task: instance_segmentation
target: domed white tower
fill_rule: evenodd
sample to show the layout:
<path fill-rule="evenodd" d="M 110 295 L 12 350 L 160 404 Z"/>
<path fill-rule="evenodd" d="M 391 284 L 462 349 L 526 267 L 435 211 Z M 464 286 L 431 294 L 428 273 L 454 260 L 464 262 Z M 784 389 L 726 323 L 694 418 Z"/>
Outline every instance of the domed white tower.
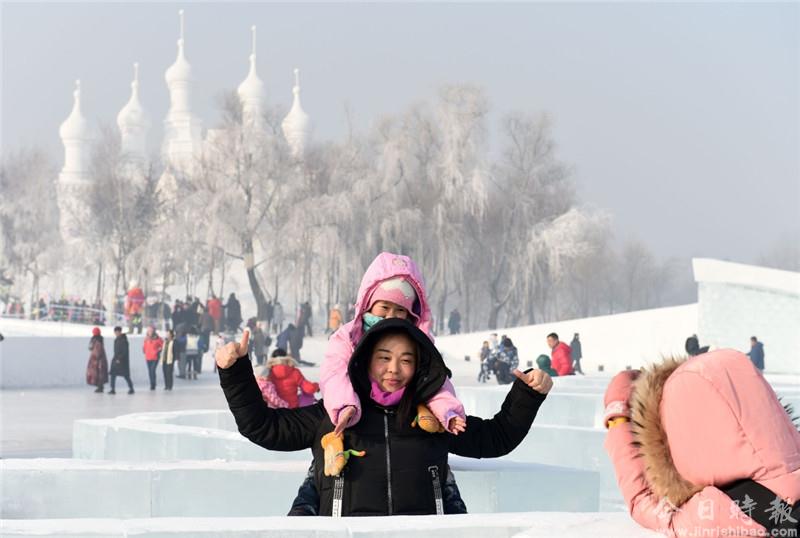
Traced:
<path fill-rule="evenodd" d="M 131 96 L 128 102 L 120 111 L 117 117 L 117 124 L 119 128 L 121 137 L 121 147 L 123 154 L 137 160 L 145 160 L 147 152 L 146 145 L 146 135 L 151 123 L 139 100 L 139 90 L 138 63 L 134 63 L 134 79 L 131 85 Z"/>
<path fill-rule="evenodd" d="M 302 158 L 303 154 L 311 136 L 311 122 L 309 117 L 302 108 L 300 100 L 299 69 L 294 69 L 295 83 L 293 90 L 294 97 L 292 106 L 289 112 L 282 122 L 282 130 L 295 158 Z"/>
<path fill-rule="evenodd" d="M 257 74 L 256 69 L 256 26 L 251 26 L 252 38 L 252 50 L 249 59 L 250 65 L 249 72 L 246 78 L 238 87 L 237 92 L 242 105 L 242 118 L 244 126 L 262 130 L 264 121 L 263 117 L 266 98 L 266 92 L 264 83 Z"/>
<path fill-rule="evenodd" d="M 86 198 L 90 184 L 89 168 L 91 136 L 88 122 L 84 117 L 81 110 L 81 82 L 77 79 L 75 89 L 73 93 L 74 101 L 72 110 L 70 114 L 60 127 L 59 134 L 65 149 L 65 156 L 64 165 L 59 175 L 57 189 L 60 214 L 60 231 L 63 239 L 67 242 L 78 237 L 80 233 L 81 212 L 87 205 Z"/>
<path fill-rule="evenodd" d="M 180 38 L 177 43 L 178 47 L 178 54 L 176 60 L 165 72 L 165 79 L 170 95 L 170 108 L 164 122 L 165 134 L 162 151 L 165 162 L 174 168 L 190 172 L 194 161 L 201 148 L 201 122 L 192 115 L 190 96 L 191 84 L 193 80 L 191 67 L 186 59 L 184 49 L 184 12 L 180 9 Z"/>

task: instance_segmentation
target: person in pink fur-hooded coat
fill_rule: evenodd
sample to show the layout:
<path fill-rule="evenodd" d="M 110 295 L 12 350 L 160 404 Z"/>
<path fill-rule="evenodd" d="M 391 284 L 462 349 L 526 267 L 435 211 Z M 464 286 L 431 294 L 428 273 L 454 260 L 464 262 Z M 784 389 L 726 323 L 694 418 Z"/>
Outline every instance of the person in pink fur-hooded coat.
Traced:
<path fill-rule="evenodd" d="M 392 317 L 379 311 L 377 315 L 369 313 L 378 311 L 374 308 L 377 301 L 387 302 L 407 313 L 408 318 L 433 341 L 431 312 L 426 296 L 421 273 L 415 263 L 407 256 L 384 252 L 378 255 L 368 267 L 361 281 L 355 305 L 355 318 L 339 328 L 330 338 L 320 373 L 320 385 L 326 410 L 339 431 L 358 422 L 361 415 L 361 404 L 347 375 L 348 364 L 354 350 L 364 333 L 365 325 L 371 326 L 379 317 Z M 466 415 L 463 406 L 456 397 L 453 386 L 448 379 L 442 389 L 426 403 L 443 427 L 452 434 L 462 431 L 459 422 L 465 423 Z M 340 414 L 346 409 L 346 423 L 339 424 Z"/>
<path fill-rule="evenodd" d="M 762 375 L 745 355 L 735 350 L 722 349 L 687 359 L 669 359 L 642 372 L 628 371 L 618 374 L 609 385 L 605 395 L 607 435 L 605 446 L 614 465 L 619 486 L 631 516 L 644 527 L 672 536 L 765 536 L 774 529 L 793 529 L 796 537 L 800 515 L 800 435 L 792 419 Z M 697 534 L 722 531 L 726 534 Z"/>

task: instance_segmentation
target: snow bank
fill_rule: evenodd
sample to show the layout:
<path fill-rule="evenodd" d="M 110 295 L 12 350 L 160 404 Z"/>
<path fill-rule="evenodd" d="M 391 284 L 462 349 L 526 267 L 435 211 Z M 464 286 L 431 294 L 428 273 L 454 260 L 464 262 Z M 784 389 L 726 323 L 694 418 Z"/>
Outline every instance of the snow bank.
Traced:
<path fill-rule="evenodd" d="M 697 332 L 697 304 L 663 308 L 505 329 L 489 330 L 461 335 L 439 337 L 435 342 L 445 356 L 449 367 L 458 375 L 478 376 L 479 350 L 483 341 L 487 340 L 491 332 L 509 336 L 519 350 L 520 366 L 525 367 L 529 360 L 533 365 L 539 354 L 551 354 L 546 342 L 546 335 L 554 331 L 568 344 L 575 332 L 580 333 L 583 354 L 582 367 L 585 372 L 597 372 L 601 364 L 609 375 L 630 366 L 636 368 L 659 360 L 664 356 L 684 354 L 685 337 Z M 463 361 L 465 356 L 470 356 L 470 362 Z"/>

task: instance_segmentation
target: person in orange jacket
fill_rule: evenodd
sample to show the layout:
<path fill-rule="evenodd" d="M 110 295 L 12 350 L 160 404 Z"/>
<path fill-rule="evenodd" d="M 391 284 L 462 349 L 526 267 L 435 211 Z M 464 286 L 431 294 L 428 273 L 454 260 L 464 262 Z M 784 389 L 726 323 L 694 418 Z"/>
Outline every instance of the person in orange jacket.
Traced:
<path fill-rule="evenodd" d="M 164 344 L 163 340 L 158 334 L 154 327 L 147 328 L 147 335 L 143 344 L 143 351 L 146 361 L 150 384 L 150 390 L 155 390 L 156 386 L 156 371 L 161 351 Z"/>
<path fill-rule="evenodd" d="M 343 323 L 343 316 L 340 307 L 337 303 L 330 311 L 329 315 L 328 328 L 328 332 L 332 334 L 336 332 Z"/>

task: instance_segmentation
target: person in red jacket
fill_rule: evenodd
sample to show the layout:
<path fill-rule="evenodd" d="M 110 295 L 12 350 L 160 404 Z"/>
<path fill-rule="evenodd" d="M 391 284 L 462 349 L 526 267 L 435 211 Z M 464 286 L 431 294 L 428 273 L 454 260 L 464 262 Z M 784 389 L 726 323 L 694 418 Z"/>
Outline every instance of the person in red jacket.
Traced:
<path fill-rule="evenodd" d="M 155 390 L 156 386 L 156 370 L 162 348 L 164 343 L 162 338 L 157 333 L 154 327 L 148 327 L 147 334 L 143 344 L 143 350 L 147 364 L 150 383 L 150 390 Z"/>
<path fill-rule="evenodd" d="M 290 408 L 295 408 L 299 407 L 298 389 L 307 395 L 312 395 L 320 390 L 318 383 L 307 381 L 298 368 L 295 367 L 295 361 L 292 357 L 288 356 L 285 350 L 278 348 L 273 351 L 271 358 L 266 365 L 271 368 L 268 380 L 274 384 L 280 398 L 286 402 Z"/>
<path fill-rule="evenodd" d="M 221 328 L 222 308 L 222 304 L 219 298 L 216 297 L 216 295 L 212 293 L 212 297 L 207 301 L 207 309 L 209 314 L 213 320 L 214 326 L 214 332 L 219 333 Z"/>
<path fill-rule="evenodd" d="M 551 350 L 551 367 L 558 372 L 558 376 L 574 375 L 574 371 L 572 365 L 571 350 L 570 346 L 563 342 L 559 341 L 559 336 L 555 333 L 550 333 L 547 337 L 547 343 Z"/>

